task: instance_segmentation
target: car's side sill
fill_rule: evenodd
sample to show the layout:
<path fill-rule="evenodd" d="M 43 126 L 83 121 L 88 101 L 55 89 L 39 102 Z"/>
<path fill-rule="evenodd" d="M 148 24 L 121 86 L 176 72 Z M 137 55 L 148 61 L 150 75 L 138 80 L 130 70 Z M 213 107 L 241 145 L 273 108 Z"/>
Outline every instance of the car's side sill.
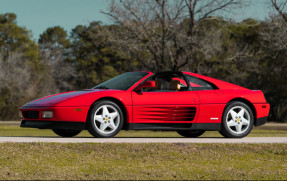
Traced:
<path fill-rule="evenodd" d="M 129 123 L 127 129 L 130 130 L 171 130 L 169 131 L 176 130 L 200 130 L 219 131 L 221 128 L 221 123 Z"/>
<path fill-rule="evenodd" d="M 71 129 L 80 130 L 84 130 L 86 125 L 86 122 L 74 122 L 56 121 L 38 121 L 26 120 L 22 120 L 20 127 L 28 127 L 32 128 L 47 129 Z"/>

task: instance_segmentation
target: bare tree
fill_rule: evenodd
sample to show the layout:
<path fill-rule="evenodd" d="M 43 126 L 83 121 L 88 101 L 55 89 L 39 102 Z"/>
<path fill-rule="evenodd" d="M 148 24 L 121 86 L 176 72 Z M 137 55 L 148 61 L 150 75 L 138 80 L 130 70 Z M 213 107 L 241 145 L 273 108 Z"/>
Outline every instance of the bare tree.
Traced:
<path fill-rule="evenodd" d="M 174 1 L 166 0 L 141 0 L 137 1 L 129 0 L 123 0 L 119 1 L 112 1 L 108 12 L 102 12 L 112 18 L 112 20 L 123 28 L 114 43 L 118 45 L 126 52 L 137 59 L 146 69 L 159 71 L 164 70 L 180 70 L 192 61 L 192 54 L 197 45 L 196 41 L 194 41 L 194 34 L 197 23 L 211 16 L 218 15 L 219 12 L 230 12 L 237 8 L 245 5 L 246 1 L 234 0 L 178 0 Z"/>
<path fill-rule="evenodd" d="M 31 63 L 23 61 L 23 54 L 15 52 L 10 54 L 8 61 L 4 61 L 3 59 L 0 59 L 0 112 L 0 119 L 15 119 L 17 116 L 17 108 L 19 107 L 28 101 L 30 101 L 38 97 L 57 92 L 54 82 L 49 78 L 45 72 L 41 72 L 41 73 L 33 71 L 33 66 L 32 68 Z"/>
<path fill-rule="evenodd" d="M 271 0 L 272 5 L 273 7 L 279 14 L 284 20 L 286 23 L 287 21 L 287 16 L 286 11 L 285 13 L 287 7 L 286 4 L 287 4 L 287 0 Z"/>

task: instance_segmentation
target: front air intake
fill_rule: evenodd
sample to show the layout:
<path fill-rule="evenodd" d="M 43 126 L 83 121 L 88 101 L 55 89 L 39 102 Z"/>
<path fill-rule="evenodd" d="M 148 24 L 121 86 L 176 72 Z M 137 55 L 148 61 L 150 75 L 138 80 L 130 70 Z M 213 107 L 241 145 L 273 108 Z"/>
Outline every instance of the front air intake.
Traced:
<path fill-rule="evenodd" d="M 29 119 L 38 119 L 39 117 L 39 111 L 23 111 L 22 114 L 24 118 Z"/>

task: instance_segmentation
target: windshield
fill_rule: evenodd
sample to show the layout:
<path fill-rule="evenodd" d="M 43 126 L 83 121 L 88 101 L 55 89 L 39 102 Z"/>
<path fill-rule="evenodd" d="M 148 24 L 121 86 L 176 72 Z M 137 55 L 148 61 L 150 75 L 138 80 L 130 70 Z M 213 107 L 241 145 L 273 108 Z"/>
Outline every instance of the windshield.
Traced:
<path fill-rule="evenodd" d="M 95 89 L 111 89 L 126 90 L 128 89 L 142 78 L 148 74 L 149 73 L 143 72 L 129 72 L 122 74 L 104 82 L 92 88 Z"/>

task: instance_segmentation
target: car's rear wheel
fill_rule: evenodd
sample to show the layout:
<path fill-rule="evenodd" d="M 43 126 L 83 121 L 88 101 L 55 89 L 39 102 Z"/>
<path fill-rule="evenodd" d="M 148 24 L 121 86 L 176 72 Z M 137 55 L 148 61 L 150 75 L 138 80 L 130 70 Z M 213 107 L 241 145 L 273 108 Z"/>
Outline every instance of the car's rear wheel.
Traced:
<path fill-rule="evenodd" d="M 190 131 L 185 130 L 181 130 L 176 132 L 182 136 L 191 138 L 195 138 L 201 136 L 203 134 L 204 134 L 205 131 L 204 130 Z"/>
<path fill-rule="evenodd" d="M 62 137 L 73 137 L 77 135 L 81 132 L 81 130 L 77 130 L 65 129 L 52 129 L 53 132 Z"/>
<path fill-rule="evenodd" d="M 222 126 L 221 131 L 218 132 L 225 137 L 230 138 L 241 138 L 247 136 L 250 132 L 253 126 L 254 122 L 254 116 L 252 111 L 249 106 L 244 103 L 236 101 L 235 101 L 228 104 L 224 111 L 222 119 Z"/>
<path fill-rule="evenodd" d="M 94 137 L 107 138 L 113 137 L 122 129 L 123 123 L 123 114 L 119 106 L 113 102 L 111 101 L 104 100 L 96 103 L 92 108 L 90 112 L 88 123 L 88 130 Z"/>

